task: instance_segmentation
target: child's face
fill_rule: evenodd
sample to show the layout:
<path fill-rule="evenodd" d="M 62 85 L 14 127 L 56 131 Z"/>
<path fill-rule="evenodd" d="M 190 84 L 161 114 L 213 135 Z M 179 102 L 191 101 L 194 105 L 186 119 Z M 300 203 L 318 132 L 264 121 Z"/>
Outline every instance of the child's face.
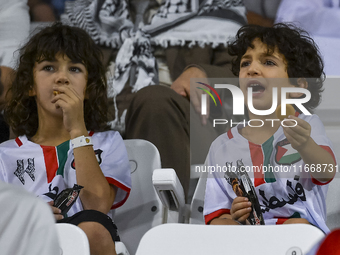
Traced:
<path fill-rule="evenodd" d="M 36 62 L 33 70 L 34 80 L 34 84 L 33 88 L 30 92 L 30 96 L 35 96 L 38 108 L 38 112 L 43 111 L 49 114 L 53 113 L 62 114 L 62 111 L 56 107 L 54 103 L 51 102 L 55 95 L 53 88 L 55 86 L 70 86 L 74 90 L 74 94 L 84 100 L 87 82 L 87 68 L 81 63 L 74 63 L 66 55 L 57 54 L 54 60 L 45 60 L 41 62 Z"/>
<path fill-rule="evenodd" d="M 254 48 L 249 47 L 241 59 L 239 76 L 241 89 L 244 94 L 247 103 L 247 90 L 250 85 L 253 89 L 252 98 L 254 107 L 259 110 L 266 110 L 270 108 L 272 104 L 272 88 L 277 86 L 278 96 L 278 102 L 280 105 L 281 92 L 281 87 L 295 87 L 289 83 L 286 62 L 284 56 L 275 48 L 274 52 L 269 56 L 266 45 L 262 43 L 260 39 L 255 39 L 253 42 Z"/>

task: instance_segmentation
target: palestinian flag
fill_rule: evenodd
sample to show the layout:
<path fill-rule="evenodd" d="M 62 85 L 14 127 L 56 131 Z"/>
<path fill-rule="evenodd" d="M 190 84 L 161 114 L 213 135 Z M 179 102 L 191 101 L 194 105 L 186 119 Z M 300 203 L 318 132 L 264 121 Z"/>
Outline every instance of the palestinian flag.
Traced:
<path fill-rule="evenodd" d="M 277 164 L 284 165 L 290 165 L 295 163 L 301 160 L 301 156 L 300 155 L 296 150 L 292 148 L 291 144 L 289 143 L 287 139 L 284 139 L 276 144 L 276 151 L 275 160 Z"/>

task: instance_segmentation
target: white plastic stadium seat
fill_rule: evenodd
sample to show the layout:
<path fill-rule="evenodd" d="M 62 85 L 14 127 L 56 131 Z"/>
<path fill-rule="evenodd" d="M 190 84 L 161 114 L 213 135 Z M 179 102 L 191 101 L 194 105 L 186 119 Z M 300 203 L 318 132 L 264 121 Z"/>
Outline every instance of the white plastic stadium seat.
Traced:
<path fill-rule="evenodd" d="M 124 205 L 114 210 L 113 214 L 113 218 L 118 228 L 118 232 L 122 242 L 124 243 L 129 253 L 134 254 L 143 235 L 150 229 L 165 222 L 164 214 L 165 214 L 164 208 L 154 189 L 152 182 L 152 174 L 154 169 L 161 168 L 160 156 L 157 148 L 151 143 L 145 140 L 137 139 L 133 139 L 124 141 L 127 151 L 131 169 L 132 187 L 130 195 Z"/>
<path fill-rule="evenodd" d="M 204 205 L 205 193 L 207 177 L 208 172 L 202 172 L 198 180 L 198 181 L 192 200 L 190 207 L 189 224 L 205 224 L 204 220 L 203 211 Z"/>
<path fill-rule="evenodd" d="M 204 255 L 211 254 L 215 255 L 236 254 L 269 255 L 277 254 L 288 255 L 301 255 L 307 252 L 319 241 L 324 237 L 323 231 L 311 225 L 304 224 L 276 225 L 250 226 L 219 226 L 186 224 L 163 224 L 148 231 L 142 239 L 138 247 L 136 255 L 160 255 L 187 254 Z"/>
<path fill-rule="evenodd" d="M 191 177 L 190 189 L 193 189 L 189 192 L 193 193 L 190 204 L 184 204 L 184 195 L 183 188 L 178 178 L 174 169 L 155 169 L 153 173 L 153 184 L 164 206 L 168 211 L 167 223 L 179 223 L 200 224 L 204 224 L 203 209 L 204 204 L 205 192 L 207 173 L 201 172 L 200 167 L 204 165 L 192 165 L 190 177 Z M 199 171 L 195 168 L 199 168 Z"/>
<path fill-rule="evenodd" d="M 56 225 L 60 247 L 62 251 L 61 254 L 64 255 L 90 255 L 89 243 L 86 235 L 84 231 L 78 227 L 74 225 L 65 223 L 58 223 Z"/>

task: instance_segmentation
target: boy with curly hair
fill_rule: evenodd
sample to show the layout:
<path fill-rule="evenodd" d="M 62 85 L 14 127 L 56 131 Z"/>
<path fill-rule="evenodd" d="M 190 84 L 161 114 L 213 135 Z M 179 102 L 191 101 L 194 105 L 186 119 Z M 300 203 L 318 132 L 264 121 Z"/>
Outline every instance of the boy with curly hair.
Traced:
<path fill-rule="evenodd" d="M 328 229 L 325 223 L 326 215 L 326 206 L 325 201 L 328 185 L 334 176 L 336 168 L 336 162 L 330 141 L 326 136 L 324 128 L 318 116 L 303 114 L 296 106 L 294 115 L 289 115 L 282 125 L 279 121 L 267 121 L 277 119 L 275 111 L 265 116 L 250 111 L 247 103 L 249 119 L 261 123 L 261 127 L 253 125 L 244 125 L 240 123 L 216 139 L 211 146 L 206 162 L 208 166 L 232 166 L 245 169 L 260 169 L 249 173 L 259 200 L 265 224 L 311 223 L 327 233 Z M 322 60 L 317 47 L 311 38 L 303 31 L 287 24 L 277 24 L 272 27 L 265 27 L 250 25 L 242 27 L 238 32 L 235 40 L 229 44 L 229 53 L 235 57 L 233 64 L 233 73 L 239 77 L 239 86 L 245 96 L 245 103 L 250 96 L 253 108 L 263 111 L 279 105 L 281 97 L 281 88 L 304 88 L 310 91 L 311 99 L 302 105 L 309 111 L 316 107 L 320 101 L 324 77 Z M 224 178 L 224 173 L 215 172 L 210 175 L 207 181 L 204 212 L 206 224 L 249 224 L 248 218 L 252 212 L 251 204 L 246 197 L 237 196 L 231 186 Z M 286 94 L 287 98 L 304 98 L 304 93 L 294 91 Z M 273 96 L 274 88 L 278 90 L 278 105 L 273 106 Z M 313 168 L 318 169 L 322 167 L 322 171 L 309 171 Z"/>

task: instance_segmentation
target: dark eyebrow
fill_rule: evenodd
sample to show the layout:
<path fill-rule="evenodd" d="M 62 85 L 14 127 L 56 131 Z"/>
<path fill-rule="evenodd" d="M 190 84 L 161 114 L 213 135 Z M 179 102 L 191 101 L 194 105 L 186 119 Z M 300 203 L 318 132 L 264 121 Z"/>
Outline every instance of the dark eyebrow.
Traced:
<path fill-rule="evenodd" d="M 272 57 L 278 60 L 280 59 L 273 54 L 266 53 L 262 53 L 261 56 L 262 57 Z M 241 60 L 244 59 L 250 59 L 252 58 L 251 55 L 243 55 L 241 59 Z"/>
<path fill-rule="evenodd" d="M 56 60 L 54 57 L 53 59 L 47 58 L 41 58 L 35 62 L 39 63 L 37 64 L 39 64 L 45 61 L 51 62 L 55 62 Z"/>
<path fill-rule="evenodd" d="M 71 60 L 71 63 L 74 64 L 83 64 L 84 65 L 83 61 L 79 60 Z"/>
<path fill-rule="evenodd" d="M 245 58 L 250 59 L 252 57 L 249 55 L 243 55 L 241 58 L 241 60 Z"/>

